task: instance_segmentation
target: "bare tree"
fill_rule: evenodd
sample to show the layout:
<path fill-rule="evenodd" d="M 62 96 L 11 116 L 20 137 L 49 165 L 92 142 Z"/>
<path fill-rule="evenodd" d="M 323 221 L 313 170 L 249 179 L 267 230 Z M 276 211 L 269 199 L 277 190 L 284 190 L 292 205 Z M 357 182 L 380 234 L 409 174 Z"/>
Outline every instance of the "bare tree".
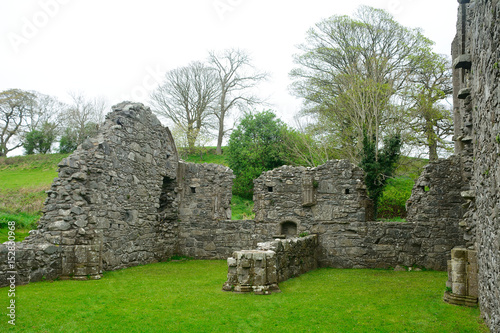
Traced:
<path fill-rule="evenodd" d="M 52 96 L 36 92 L 30 92 L 35 95 L 36 101 L 35 107 L 34 107 L 32 112 L 29 115 L 29 120 L 27 124 L 27 131 L 39 130 L 45 124 L 51 124 L 55 131 L 60 124 L 61 126 L 61 117 L 67 107 L 68 106 L 61 102 L 56 98 Z"/>
<path fill-rule="evenodd" d="M 172 70 L 166 73 L 164 82 L 151 94 L 152 103 L 155 107 L 156 113 L 167 118 L 184 131 L 188 145 L 189 150 L 193 153 L 197 138 L 202 128 L 209 126 L 213 115 L 211 107 L 217 98 L 219 93 L 217 78 L 215 70 L 200 62 L 192 62 L 189 65 Z"/>
<path fill-rule="evenodd" d="M 31 92 L 18 89 L 11 89 L 1 92 L 0 93 L 0 156 L 6 156 L 9 152 L 22 146 L 21 140 L 18 140 L 27 124 L 31 114 L 33 113 L 36 107 L 36 95 Z"/>
<path fill-rule="evenodd" d="M 263 102 L 259 98 L 248 92 L 259 83 L 267 78 L 267 73 L 258 72 L 253 69 L 249 55 L 245 51 L 238 49 L 229 49 L 219 53 L 213 52 L 209 52 L 209 64 L 214 67 L 217 73 L 219 88 L 218 102 L 214 110 L 214 114 L 218 121 L 218 135 L 216 152 L 219 156 L 222 152 L 221 148 L 223 139 L 226 132 L 224 126 L 225 118 L 233 108 L 241 106 L 242 104 L 251 105 Z"/>
<path fill-rule="evenodd" d="M 64 111 L 61 117 L 61 120 L 65 127 L 62 141 L 69 140 L 73 149 L 87 138 L 95 135 L 100 125 L 104 120 L 105 112 L 107 105 L 106 101 L 102 98 L 89 98 L 80 92 L 79 93 L 71 92 L 68 94 L 72 97 L 72 102 Z"/>

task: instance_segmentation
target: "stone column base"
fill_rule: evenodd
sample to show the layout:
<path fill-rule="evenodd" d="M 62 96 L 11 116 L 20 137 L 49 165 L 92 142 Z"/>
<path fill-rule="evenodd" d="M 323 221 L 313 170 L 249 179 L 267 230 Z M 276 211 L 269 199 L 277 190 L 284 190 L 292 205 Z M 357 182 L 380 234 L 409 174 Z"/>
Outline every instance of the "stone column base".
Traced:
<path fill-rule="evenodd" d="M 451 293 L 453 292 L 446 291 L 444 294 L 443 300 L 448 303 L 450 304 L 464 306 L 473 307 L 477 307 L 478 305 L 478 298 L 476 297 L 466 296 L 462 296 Z"/>

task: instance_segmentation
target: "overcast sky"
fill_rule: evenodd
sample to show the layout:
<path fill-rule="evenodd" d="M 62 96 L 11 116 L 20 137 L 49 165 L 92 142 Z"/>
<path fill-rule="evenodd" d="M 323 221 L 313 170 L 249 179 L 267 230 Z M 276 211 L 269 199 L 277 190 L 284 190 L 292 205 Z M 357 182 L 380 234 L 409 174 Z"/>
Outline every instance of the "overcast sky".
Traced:
<path fill-rule="evenodd" d="M 456 0 L 352 0 L 348 1 L 318 0 L 296 1 L 286 0 L 140 0 L 0 0 L 0 7 L 0 91 L 12 88 L 38 91 L 68 101 L 68 92 L 82 92 L 89 97 L 104 96 L 111 106 L 126 99 L 147 103 L 149 92 L 158 84 L 165 71 L 185 65 L 194 60 L 205 60 L 208 51 L 235 47 L 249 50 L 256 68 L 271 73 L 271 79 L 261 87 L 262 96 L 269 97 L 268 101 L 280 117 L 291 124 L 291 119 L 300 109 L 301 101 L 291 96 L 288 90 L 290 83 L 288 74 L 293 67 L 292 55 L 297 52 L 296 46 L 304 41 L 306 31 L 322 19 L 334 15 L 350 15 L 362 4 L 385 9 L 392 13 L 399 22 L 408 27 L 422 27 L 425 35 L 436 42 L 435 52 L 449 54 L 450 45 L 454 36 L 458 5 Z"/>

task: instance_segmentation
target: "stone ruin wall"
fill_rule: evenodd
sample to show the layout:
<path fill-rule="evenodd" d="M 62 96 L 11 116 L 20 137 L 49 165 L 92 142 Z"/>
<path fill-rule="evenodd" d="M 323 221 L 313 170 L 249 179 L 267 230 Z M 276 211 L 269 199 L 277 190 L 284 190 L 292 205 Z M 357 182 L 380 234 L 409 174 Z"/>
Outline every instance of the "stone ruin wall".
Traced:
<path fill-rule="evenodd" d="M 259 243 L 256 250 L 249 250 L 235 251 L 230 258 L 227 259 L 228 265 L 228 273 L 227 280 L 224 284 L 222 289 L 225 291 L 242 292 L 252 292 L 256 294 L 268 294 L 281 291 L 278 285 L 278 283 L 297 276 L 317 268 L 317 255 L 318 239 L 316 235 L 311 235 L 300 238 L 282 239 L 278 239 L 274 241 Z"/>
<path fill-rule="evenodd" d="M 464 172 L 469 173 L 470 189 L 463 195 L 468 199 L 466 216 L 461 223 L 468 234 L 467 249 L 471 252 L 477 252 L 479 299 L 481 311 L 492 332 L 500 332 L 500 157 L 500 0 L 478 0 L 474 1 L 460 0 L 457 25 L 457 34 L 452 46 L 452 53 L 454 61 L 454 70 L 455 116 L 456 122 L 455 135 L 458 142 L 457 147 L 464 162 Z"/>
<path fill-rule="evenodd" d="M 217 238 L 221 233 L 220 221 L 231 219 L 231 209 L 230 204 L 232 196 L 231 192 L 233 175 L 232 170 L 225 166 L 213 164 L 203 164 L 181 163 L 179 167 L 179 178 L 183 180 L 183 185 L 180 191 L 179 219 L 180 219 L 178 238 L 179 243 L 177 253 L 182 255 L 200 259 L 227 258 L 222 252 L 226 254 L 232 250 L 224 250 L 224 246 Z M 236 244 L 238 239 L 233 239 Z"/>
<path fill-rule="evenodd" d="M 387 268 L 399 265 L 410 266 L 421 266 L 431 269 L 446 270 L 450 250 L 455 246 L 463 244 L 463 234 L 457 225 L 461 216 L 460 208 L 463 203 L 460 193 L 461 186 L 457 186 L 451 181 L 457 176 L 448 170 L 449 162 L 442 161 L 437 167 L 428 167 L 424 176 L 433 182 L 432 190 L 418 195 L 421 185 L 413 188 L 414 212 L 408 216 L 409 223 L 372 221 L 372 205 L 366 194 L 363 171 L 349 162 L 345 161 L 330 161 L 316 168 L 311 168 L 284 166 L 271 171 L 264 172 L 254 183 L 255 220 L 256 228 L 262 238 L 269 237 L 297 236 L 302 233 L 318 235 L 319 249 L 318 259 L 320 266 L 346 268 Z M 439 212 L 442 205 L 443 213 Z"/>
<path fill-rule="evenodd" d="M 500 174 L 500 68 L 500 0 L 459 0 L 457 35 L 452 45 L 454 84 L 455 158 L 430 164 L 416 183 L 408 208 L 408 223 L 369 222 L 369 206 L 356 169 L 343 162 L 332 162 L 315 170 L 286 167 L 265 174 L 256 181 L 256 221 L 228 221 L 231 171 L 217 166 L 197 166 L 179 164 L 171 134 L 140 104 L 119 104 L 108 117 L 98 137 L 86 141 L 72 156 L 61 162 L 59 175 L 48 194 L 45 211 L 37 232 L 16 246 L 16 267 L 19 283 L 64 277 L 99 277 L 102 271 L 162 260 L 175 253 L 204 258 L 222 258 L 239 249 L 256 247 L 258 241 L 269 240 L 281 234 L 308 232 L 318 234 L 319 262 L 323 266 L 346 267 L 386 267 L 400 264 L 442 269 L 451 247 L 458 245 L 478 254 L 480 307 L 492 332 L 500 327 L 500 196 L 499 192 Z M 5 283 L 8 270 L 8 245 L 0 245 L 0 280 Z M 206 180 L 216 183 L 214 192 L 204 185 Z M 456 260 L 470 256 L 458 249 Z M 456 224 L 462 226 L 463 240 Z M 343 199 L 343 206 L 334 202 Z M 465 263 L 467 268 L 475 261 Z"/>
<path fill-rule="evenodd" d="M 57 258 L 44 258 L 28 261 L 34 272 L 20 277 L 20 281 L 52 278 L 56 275 L 65 278 L 99 278 L 103 270 L 113 270 L 165 259 L 175 252 L 177 220 L 169 217 L 159 223 L 158 218 L 162 193 L 162 185 L 165 179 L 176 179 L 178 157 L 170 132 L 164 128 L 154 115 L 140 104 L 123 103 L 114 107 L 95 138 L 88 139 L 70 156 L 59 163 L 59 174 L 48 191 L 43 214 L 36 231 L 18 246 L 20 265 L 24 256 L 34 258 L 29 247 L 56 248 Z M 163 213 L 172 217 L 177 207 L 177 202 L 172 202 Z M 27 249 L 24 255 L 22 249 Z"/>
<path fill-rule="evenodd" d="M 222 257 L 219 252 L 224 253 L 224 259 L 237 248 L 228 246 L 223 230 L 233 234 L 235 226 L 221 227 L 221 232 L 214 232 L 219 228 L 218 223 L 230 217 L 231 188 L 233 175 L 230 169 L 217 165 L 201 165 L 179 162 L 174 142 L 168 129 L 162 126 L 150 110 L 141 104 L 124 102 L 114 107 L 96 137 L 85 141 L 72 155 L 60 162 L 58 178 L 54 180 L 45 203 L 44 213 L 35 232 L 24 241 L 16 244 L 16 260 L 17 282 L 21 284 L 44 279 L 67 278 L 85 279 L 89 278 L 100 278 L 102 271 L 117 269 L 164 260 L 175 254 L 204 258 Z M 0 280 L 5 283 L 8 271 L 12 271 L 8 264 L 8 245 L 0 245 Z M 251 247 L 256 244 L 243 241 L 242 248 Z M 234 245 L 238 243 L 237 237 L 233 236 Z M 241 234 L 242 239 L 249 236 Z M 219 240 L 214 239 L 220 234 Z"/>

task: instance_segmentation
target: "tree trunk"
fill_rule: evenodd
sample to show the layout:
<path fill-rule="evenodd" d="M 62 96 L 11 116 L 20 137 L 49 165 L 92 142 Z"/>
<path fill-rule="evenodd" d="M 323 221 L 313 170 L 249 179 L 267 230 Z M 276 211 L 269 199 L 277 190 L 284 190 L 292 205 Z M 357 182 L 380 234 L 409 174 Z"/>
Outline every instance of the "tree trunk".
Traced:
<path fill-rule="evenodd" d="M 193 124 L 189 124 L 188 127 L 186 134 L 188 145 L 189 154 L 194 154 L 195 152 L 195 145 L 196 139 L 195 130 L 192 125 Z"/>
<path fill-rule="evenodd" d="M 431 120 L 426 120 L 426 127 L 427 143 L 429 151 L 429 161 L 434 161 L 438 160 L 437 147 L 437 142 L 436 135 L 434 132 L 433 124 Z"/>
<path fill-rule="evenodd" d="M 428 145 L 429 151 L 429 159 L 430 161 L 434 161 L 438 160 L 437 147 L 437 142 L 436 140 L 432 140 L 434 141 Z"/>
<path fill-rule="evenodd" d="M 219 119 L 219 124 L 218 135 L 216 153 L 217 155 L 221 155 L 222 153 L 222 148 L 221 150 L 224 133 L 224 114 L 221 114 L 220 118 Z"/>

